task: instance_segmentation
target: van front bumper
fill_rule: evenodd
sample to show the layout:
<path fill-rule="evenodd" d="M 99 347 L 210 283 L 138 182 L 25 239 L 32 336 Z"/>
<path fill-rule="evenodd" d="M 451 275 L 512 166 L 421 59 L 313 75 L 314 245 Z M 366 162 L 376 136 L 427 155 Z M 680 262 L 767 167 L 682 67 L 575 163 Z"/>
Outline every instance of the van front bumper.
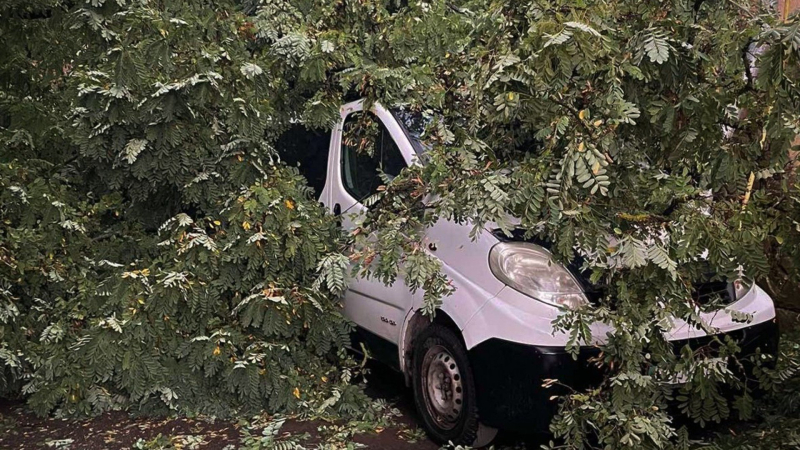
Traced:
<path fill-rule="evenodd" d="M 562 347 L 528 345 L 492 338 L 479 344 L 469 351 L 469 356 L 477 391 L 479 421 L 488 426 L 521 433 L 532 433 L 547 432 L 551 420 L 558 410 L 558 400 L 552 397 L 566 395 L 571 389 L 580 391 L 599 385 L 604 377 L 603 370 L 591 361 L 600 355 L 600 349 L 592 347 L 582 347 L 576 359 Z M 777 354 L 778 332 L 776 321 L 770 321 L 726 333 L 738 342 L 743 357 L 753 354 L 758 349 L 767 354 Z M 676 351 L 688 344 L 693 348 L 699 348 L 711 343 L 712 336 L 673 341 Z M 542 387 L 547 379 L 559 380 L 548 388 Z"/>

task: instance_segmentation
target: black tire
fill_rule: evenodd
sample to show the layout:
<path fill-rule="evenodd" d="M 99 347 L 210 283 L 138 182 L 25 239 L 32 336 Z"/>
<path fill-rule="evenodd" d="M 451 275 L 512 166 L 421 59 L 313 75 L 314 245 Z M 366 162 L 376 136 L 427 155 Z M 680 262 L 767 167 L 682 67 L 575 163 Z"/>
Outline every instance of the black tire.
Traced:
<path fill-rule="evenodd" d="M 475 385 L 466 350 L 458 335 L 446 327 L 436 324 L 432 324 L 421 332 L 413 343 L 412 381 L 415 405 L 425 429 L 432 440 L 441 445 L 451 442 L 457 445 L 472 445 L 476 438 L 479 426 Z M 432 378 L 442 381 L 429 390 L 428 380 Z M 437 413 L 448 408 L 455 408 L 449 416 Z M 440 372 L 444 377 L 439 377 Z M 431 395 L 436 395 L 432 400 Z"/>

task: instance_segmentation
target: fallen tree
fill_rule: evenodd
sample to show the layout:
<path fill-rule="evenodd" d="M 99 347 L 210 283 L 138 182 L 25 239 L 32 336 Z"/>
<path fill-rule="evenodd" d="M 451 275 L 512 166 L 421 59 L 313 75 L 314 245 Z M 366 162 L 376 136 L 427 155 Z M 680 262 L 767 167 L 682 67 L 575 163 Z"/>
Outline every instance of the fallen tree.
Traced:
<path fill-rule="evenodd" d="M 675 394 L 684 413 L 703 423 L 751 412 L 753 386 L 702 355 L 674 352 L 663 337 L 674 317 L 707 329 L 691 296 L 692 282 L 711 278 L 752 280 L 767 276 L 771 260 L 786 259 L 799 268 L 797 186 L 785 175 L 794 136 L 800 132 L 798 79 L 799 23 L 778 23 L 771 11 L 730 2 L 534 1 L 524 3 L 351 1 L 333 2 L 94 2 L 90 4 L 44 0 L 7 4 L 0 8 L 5 39 L 0 70 L 3 151 L 0 332 L 5 391 L 26 397 L 37 412 L 82 413 L 116 407 L 161 407 L 218 412 L 241 408 L 298 409 L 303 403 L 346 411 L 358 404 L 359 393 L 347 384 L 351 362 L 340 352 L 348 327 L 334 304 L 344 285 L 343 253 L 368 264 L 377 256 L 397 258 L 411 286 L 425 290 L 428 312 L 434 315 L 438 299 L 451 293 L 435 259 L 423 252 L 424 229 L 439 219 L 466 221 L 548 241 L 559 260 L 576 259 L 604 291 L 602 302 L 564 315 L 557 325 L 574 333 L 574 347 L 594 341 L 587 324 L 597 320 L 615 325 L 598 362 L 608 369 L 607 381 L 597 389 L 566 396 L 552 430 L 574 448 L 594 439 L 607 447 L 661 447 L 684 442 L 665 407 Z M 366 216 L 364 232 L 341 238 L 292 169 L 285 167 L 273 143 L 293 123 L 330 128 L 345 97 L 402 106 L 426 117 L 427 165 L 407 171 L 386 187 L 380 212 Z M 691 382 L 673 392 L 659 387 L 662 381 L 689 369 Z M 395 264 L 383 264 L 375 276 L 392 283 Z M 765 386 L 790 374 L 761 371 Z M 738 392 L 733 402 L 721 393 L 725 386 Z"/>

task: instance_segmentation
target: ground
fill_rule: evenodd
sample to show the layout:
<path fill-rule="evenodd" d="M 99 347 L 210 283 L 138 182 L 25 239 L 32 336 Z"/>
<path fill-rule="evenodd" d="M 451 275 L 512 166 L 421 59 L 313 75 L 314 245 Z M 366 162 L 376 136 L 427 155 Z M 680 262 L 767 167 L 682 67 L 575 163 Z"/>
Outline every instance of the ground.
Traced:
<path fill-rule="evenodd" d="M 231 421 L 213 421 L 193 419 L 154 419 L 132 418 L 123 412 L 107 413 L 91 420 L 75 421 L 52 419 L 41 419 L 24 412 L 19 404 L 5 403 L 0 408 L 0 449 L 15 449 L 51 448 L 92 450 L 100 449 L 207 449 L 260 448 L 257 441 L 263 436 L 257 434 L 249 446 L 242 425 Z M 435 450 L 439 447 L 428 441 L 416 441 L 424 436 L 420 433 L 414 433 L 412 428 L 398 427 L 358 434 L 352 440 L 369 448 L 397 450 L 414 448 Z M 294 437 L 290 440 L 308 446 L 320 442 L 319 436 L 335 434 L 334 424 L 311 421 L 287 420 L 280 429 L 279 436 Z"/>
<path fill-rule="evenodd" d="M 211 450 L 239 448 L 249 449 L 272 448 L 262 444 L 264 424 L 275 424 L 274 418 L 253 418 L 239 422 L 222 420 L 179 418 L 148 419 L 130 417 L 126 412 L 110 412 L 88 420 L 63 420 L 51 418 L 41 419 L 25 411 L 23 403 L 0 399 L 0 449 L 32 449 L 39 448 L 95 450 L 104 449 L 194 449 Z M 390 370 L 377 365 L 371 369 L 368 392 L 376 399 L 385 399 L 394 406 L 386 411 L 394 425 L 386 428 L 364 429 L 364 424 L 341 424 L 318 421 L 304 421 L 287 418 L 277 432 L 277 440 L 299 443 L 307 448 L 313 448 L 321 442 L 348 444 L 359 443 L 371 449 L 399 450 L 404 449 L 435 450 L 440 447 L 432 443 L 416 425 L 416 419 L 410 395 L 404 388 L 402 379 Z"/>
<path fill-rule="evenodd" d="M 379 401 L 387 402 L 385 426 L 374 423 L 332 423 L 320 421 L 304 421 L 291 418 L 261 417 L 238 421 L 197 418 L 135 418 L 123 412 L 111 412 L 87 420 L 63 420 L 51 418 L 39 418 L 26 411 L 22 403 L 0 399 L 0 449 L 36 449 L 87 450 L 110 449 L 153 450 L 237 450 L 309 449 L 332 450 L 362 448 L 386 450 L 435 450 L 440 447 L 427 439 L 419 427 L 411 396 L 399 374 L 374 363 L 368 381 L 368 394 Z M 757 449 L 800 448 L 800 417 L 772 415 L 753 423 L 729 422 L 699 433 L 703 439 L 713 441 L 710 447 L 700 444 L 696 448 L 731 449 L 750 448 Z M 545 435 L 524 443 L 516 436 L 501 435 L 496 449 L 538 448 L 548 440 Z M 794 398 L 783 396 L 784 400 L 795 402 Z M 798 408 L 787 408 L 795 413 Z"/>

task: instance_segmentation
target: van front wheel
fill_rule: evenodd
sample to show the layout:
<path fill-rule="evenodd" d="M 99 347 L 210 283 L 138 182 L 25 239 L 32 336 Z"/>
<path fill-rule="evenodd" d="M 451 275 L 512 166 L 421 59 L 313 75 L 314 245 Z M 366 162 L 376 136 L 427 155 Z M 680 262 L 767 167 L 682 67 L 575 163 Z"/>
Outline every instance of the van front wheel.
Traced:
<path fill-rule="evenodd" d="M 441 445 L 450 442 L 459 445 L 471 445 L 475 441 L 479 428 L 474 382 L 466 351 L 458 336 L 448 328 L 437 324 L 432 324 L 421 333 L 415 340 L 413 348 L 413 390 L 416 407 L 423 421 L 424 427 L 432 439 Z"/>

